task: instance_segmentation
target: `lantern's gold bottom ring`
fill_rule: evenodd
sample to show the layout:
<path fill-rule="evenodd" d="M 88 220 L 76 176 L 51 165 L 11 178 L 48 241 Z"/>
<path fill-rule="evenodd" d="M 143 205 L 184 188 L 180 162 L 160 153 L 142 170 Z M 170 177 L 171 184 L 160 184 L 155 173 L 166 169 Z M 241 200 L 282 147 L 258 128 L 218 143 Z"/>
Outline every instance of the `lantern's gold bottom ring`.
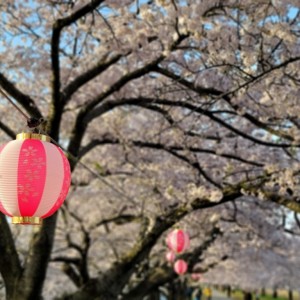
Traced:
<path fill-rule="evenodd" d="M 22 224 L 27 225 L 25 224 L 32 225 L 41 225 L 42 223 L 42 218 L 38 217 L 19 216 L 13 216 L 12 219 L 12 224 Z"/>

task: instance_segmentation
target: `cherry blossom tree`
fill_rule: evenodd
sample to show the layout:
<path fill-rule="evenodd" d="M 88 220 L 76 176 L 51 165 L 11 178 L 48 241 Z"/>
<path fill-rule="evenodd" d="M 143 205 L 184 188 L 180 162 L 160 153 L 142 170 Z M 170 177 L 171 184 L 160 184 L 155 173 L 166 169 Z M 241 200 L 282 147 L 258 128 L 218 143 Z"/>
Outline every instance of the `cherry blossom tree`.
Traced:
<path fill-rule="evenodd" d="M 222 221 L 224 234 L 222 238 L 226 241 L 218 240 L 214 248 L 211 248 L 209 252 L 228 254 L 228 259 L 217 266 L 204 275 L 207 282 L 225 285 L 226 286 L 231 285 L 238 287 L 246 291 L 257 291 L 264 287 L 276 289 L 278 288 L 283 289 L 297 290 L 299 277 L 299 256 L 296 249 L 299 249 L 299 226 L 296 231 L 291 231 L 289 227 L 293 227 L 295 222 L 291 216 L 289 216 L 289 225 L 282 222 L 279 213 L 283 216 L 287 213 L 284 209 L 280 211 L 277 207 L 267 202 L 262 204 L 252 200 L 245 203 L 250 211 L 246 212 L 236 205 L 234 210 L 228 210 L 226 215 Z"/>
<path fill-rule="evenodd" d="M 5 216 L 1 214 L 0 269 L 7 299 L 38 299 L 42 297 L 65 299 L 110 299 L 144 296 L 143 283 L 147 293 L 174 279 L 171 269 L 161 261 L 164 235 L 173 225 L 195 230 L 194 245 L 186 257 L 190 262 L 190 270 L 205 258 L 205 271 L 217 263 L 226 263 L 224 256 L 219 254 L 214 259 L 208 255 L 218 239 L 223 240 L 223 223 L 217 224 L 209 212 L 214 207 L 222 209 L 234 202 L 245 215 L 253 198 L 263 203 L 273 202 L 296 213 L 300 211 L 299 166 L 300 125 L 298 116 L 299 74 L 299 4 L 297 0 L 250 1 L 246 0 L 202 1 L 178 0 L 120 0 L 32 0 L 24 1 L 11 0 L 1 3 L 0 85 L 2 93 L 1 102 L 0 138 L 3 143 L 13 138 L 17 132 L 29 130 L 27 126 L 43 118 L 48 122 L 35 130 L 46 132 L 67 151 L 73 173 L 71 191 L 60 213 L 46 219 L 40 228 L 17 228 L 9 225 Z M 7 97 L 20 109 L 14 108 Z M 250 222 L 253 227 L 261 223 Z"/>

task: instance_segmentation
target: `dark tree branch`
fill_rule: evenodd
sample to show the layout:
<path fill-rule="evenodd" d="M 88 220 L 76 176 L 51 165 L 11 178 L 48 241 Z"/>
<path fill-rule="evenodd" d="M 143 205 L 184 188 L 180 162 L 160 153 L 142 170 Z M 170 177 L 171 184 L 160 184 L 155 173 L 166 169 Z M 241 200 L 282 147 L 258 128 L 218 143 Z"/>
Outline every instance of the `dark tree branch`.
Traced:
<path fill-rule="evenodd" d="M 203 108 L 198 107 L 187 102 L 181 101 L 175 101 L 156 99 L 155 103 L 164 105 L 175 106 L 184 107 L 182 108 L 187 108 L 193 112 L 199 113 L 208 117 L 213 121 L 214 121 L 231 131 L 242 137 L 251 141 L 258 144 L 266 146 L 280 148 L 299 147 L 300 145 L 296 145 L 284 143 L 276 143 L 268 142 L 261 140 L 249 135 L 242 131 L 229 124 L 222 119 L 218 117 L 215 116 L 214 112 L 202 109 Z M 151 101 L 153 102 L 153 98 Z M 147 100 L 150 101 L 150 99 Z"/>
<path fill-rule="evenodd" d="M 121 225 L 132 222 L 140 221 L 142 218 L 141 216 L 137 216 L 129 214 L 124 214 L 116 216 L 110 218 L 104 219 L 92 226 L 94 228 L 111 223 L 113 223 L 117 225 Z"/>
<path fill-rule="evenodd" d="M 153 66 L 163 59 L 161 56 L 160 58 L 143 67 L 128 74 L 124 76 L 120 79 L 114 84 L 106 91 L 102 93 L 92 100 L 86 105 L 83 107 L 77 117 L 75 126 L 72 133 L 71 139 L 68 150 L 72 154 L 77 157 L 81 142 L 85 132 L 88 124 L 93 118 L 93 117 L 89 115 L 93 108 L 104 99 L 110 95 L 117 91 L 126 84 L 132 80 L 138 78 L 146 73 L 150 72 Z"/>
<path fill-rule="evenodd" d="M 161 74 L 172 79 L 190 89 L 195 92 L 197 92 L 199 96 L 205 95 L 208 96 L 215 96 L 223 98 L 237 113 L 240 107 L 236 104 L 232 104 L 231 100 L 229 96 L 233 94 L 233 92 L 224 93 L 224 92 L 217 90 L 213 88 L 207 88 L 199 87 L 195 86 L 193 82 L 190 82 L 168 70 L 160 67 L 157 67 L 156 71 Z M 293 142 L 293 137 L 283 132 L 274 129 L 262 122 L 248 113 L 243 113 L 243 117 L 256 126 L 282 138 L 286 139 Z M 243 86 L 251 84 L 255 82 L 260 78 L 264 76 L 272 71 L 282 67 L 286 66 L 286 64 L 281 64 L 280 67 L 276 66 L 270 70 L 266 71 L 245 83 Z M 293 60 L 288 63 L 295 62 Z"/>
<path fill-rule="evenodd" d="M 33 99 L 16 88 L 14 84 L 7 79 L 4 75 L 0 73 L 0 85 L 6 93 L 12 97 L 27 111 L 31 118 L 32 117 L 38 118 L 42 117 L 42 115 L 40 111 L 36 105 Z"/>
<path fill-rule="evenodd" d="M 58 19 L 57 22 L 57 27 L 61 30 L 65 27 L 70 25 L 74 23 L 80 19 L 81 18 L 90 13 L 98 7 L 101 3 L 106 2 L 103 0 L 91 0 L 89 3 L 83 6 L 72 14 L 62 19 Z"/>
<path fill-rule="evenodd" d="M 165 59 L 164 53 L 159 56 L 149 63 L 145 64 L 144 66 L 129 73 L 123 76 L 118 80 L 108 89 L 89 101 L 80 111 L 78 115 L 73 129 L 69 146 L 68 151 L 77 157 L 81 142 L 84 135 L 89 122 L 93 121 L 94 115 L 94 111 L 95 107 L 101 103 L 105 99 L 114 93 L 119 90 L 129 82 L 151 72 L 157 65 Z M 171 50 L 175 50 L 176 48 L 187 36 L 182 35 L 170 46 Z M 73 163 L 72 168 L 75 167 L 75 163 Z"/>
<path fill-rule="evenodd" d="M 202 175 L 205 180 L 213 185 L 218 188 L 221 189 L 221 185 L 212 179 L 207 173 L 201 166 L 198 161 L 192 160 L 183 155 L 171 150 L 167 151 L 175 157 L 187 163 L 191 166 L 196 170 L 197 170 L 200 175 Z"/>
<path fill-rule="evenodd" d="M 141 141 L 130 141 L 131 145 L 142 148 L 148 148 L 158 150 L 162 150 L 187 163 L 197 170 L 205 179 L 216 187 L 221 188 L 221 185 L 216 182 L 211 178 L 207 174 L 197 161 L 193 161 L 178 152 L 189 150 L 192 153 L 206 153 L 217 156 L 235 160 L 245 163 L 260 167 L 264 165 L 253 161 L 247 160 L 237 156 L 229 154 L 217 154 L 217 152 L 209 149 L 206 149 L 195 147 L 166 146 L 162 144 L 158 143 L 154 143 Z M 98 145 L 114 144 L 119 145 L 123 144 L 117 139 L 105 138 L 101 140 L 93 140 L 83 148 L 82 148 L 80 152 L 79 157 L 81 157 Z"/>
<path fill-rule="evenodd" d="M 266 198 L 270 201 L 286 207 L 293 211 L 297 213 L 300 213 L 300 204 L 297 197 L 293 197 L 281 195 L 276 192 L 272 192 L 264 190 L 262 190 L 263 193 Z"/>
<path fill-rule="evenodd" d="M 294 218 L 299 229 L 300 229 L 300 221 L 297 213 L 295 211 L 294 214 Z"/>
<path fill-rule="evenodd" d="M 66 217 L 66 211 L 70 214 L 73 218 L 79 224 L 82 235 L 82 238 L 79 243 L 73 241 L 71 235 L 66 231 L 66 238 L 69 248 L 76 250 L 80 257 L 72 258 L 63 256 L 59 256 L 55 258 L 57 262 L 59 258 L 61 262 L 64 262 L 64 271 L 68 271 L 66 273 L 72 281 L 74 280 L 73 275 L 74 268 L 76 268 L 77 279 L 76 282 L 81 286 L 90 279 L 88 268 L 88 252 L 91 244 L 90 237 L 90 232 L 85 229 L 83 220 L 77 215 L 75 213 L 68 210 L 67 204 L 65 207 L 66 209 L 64 213 L 64 220 L 67 227 L 68 221 Z M 70 265 L 69 267 L 66 265 Z"/>
<path fill-rule="evenodd" d="M 93 0 L 69 16 L 62 19 L 59 19 L 54 23 L 52 31 L 51 48 L 51 54 L 52 78 L 52 104 L 51 111 L 49 117 L 49 128 L 50 134 L 53 138 L 57 140 L 59 136 L 59 131 L 60 123 L 65 103 L 63 103 L 60 91 L 61 86 L 60 77 L 60 63 L 59 58 L 60 36 L 62 31 L 65 27 L 69 26 L 74 23 L 87 14 L 90 13 L 100 5 L 104 0 Z"/>
<path fill-rule="evenodd" d="M 262 140 L 256 138 L 236 128 L 219 117 L 215 116 L 214 112 L 210 111 L 194 105 L 188 102 L 178 100 L 174 101 L 167 99 L 160 99 L 140 97 L 138 99 L 132 98 L 113 100 L 108 100 L 104 102 L 96 108 L 89 115 L 89 121 L 119 106 L 131 105 L 144 106 L 147 104 L 160 104 L 169 107 L 180 107 L 188 109 L 192 112 L 201 114 L 208 117 L 213 121 L 228 129 L 230 131 L 246 139 L 258 144 L 269 147 L 283 148 L 296 147 L 300 147 L 300 144 L 284 143 L 277 143 L 269 142 Z"/>
<path fill-rule="evenodd" d="M 62 262 L 68 264 L 80 265 L 79 264 L 80 262 L 80 258 L 76 257 L 59 256 L 57 256 L 53 258 L 52 257 L 51 262 Z"/>
<path fill-rule="evenodd" d="M 62 19 L 59 19 L 54 23 L 51 44 L 51 58 L 53 74 L 53 93 L 52 98 L 54 103 L 58 103 L 60 99 L 60 81 L 59 50 L 59 45 L 60 35 L 63 28 L 69 26 L 74 23 L 87 14 L 90 13 L 98 7 L 105 0 L 94 0 L 79 9 L 69 16 Z"/>
<path fill-rule="evenodd" d="M 151 104 L 145 103 L 146 104 L 141 103 L 137 105 L 137 106 L 156 112 L 162 115 L 170 125 L 170 127 L 173 126 L 173 128 L 176 127 L 178 127 L 186 136 L 197 137 L 202 139 L 213 140 L 220 143 L 221 142 L 221 138 L 217 136 L 209 135 L 202 134 L 189 131 L 186 131 L 178 125 L 169 112 L 165 109 L 155 104 L 156 103 Z"/>
<path fill-rule="evenodd" d="M 124 56 L 121 53 L 110 58 L 109 60 L 105 61 L 106 57 L 98 62 L 95 66 L 84 73 L 80 75 L 70 83 L 63 89 L 62 94 L 63 100 L 65 104 L 69 101 L 71 97 L 78 89 L 91 80 L 102 73 L 115 63 L 121 58 Z M 128 53 L 124 55 L 128 55 L 130 53 Z"/>
<path fill-rule="evenodd" d="M 75 285 L 76 286 L 79 288 L 82 284 L 81 278 L 77 273 L 72 265 L 68 264 L 64 264 L 63 267 L 63 271 L 71 280 Z"/>
<path fill-rule="evenodd" d="M 184 151 L 188 150 L 192 153 L 205 153 L 217 156 L 234 160 L 255 166 L 259 167 L 263 167 L 265 165 L 254 161 L 248 160 L 233 154 L 227 154 L 223 153 L 219 154 L 214 150 L 196 147 L 191 147 L 185 146 L 187 147 L 175 146 L 168 146 L 160 143 L 156 143 L 140 141 L 134 140 L 136 141 L 130 141 L 130 144 L 136 147 L 144 148 L 148 148 L 158 150 L 162 150 L 174 155 L 175 152 L 179 151 Z M 122 145 L 122 142 L 118 139 L 105 137 L 101 139 L 92 140 L 86 145 L 80 149 L 79 157 L 81 158 L 94 148 L 100 145 L 112 144 L 117 145 Z"/>
<path fill-rule="evenodd" d="M 13 139 L 15 139 L 16 135 L 16 133 L 12 131 L 9 127 L 2 122 L 0 120 L 0 129 L 4 132 L 10 137 Z"/>

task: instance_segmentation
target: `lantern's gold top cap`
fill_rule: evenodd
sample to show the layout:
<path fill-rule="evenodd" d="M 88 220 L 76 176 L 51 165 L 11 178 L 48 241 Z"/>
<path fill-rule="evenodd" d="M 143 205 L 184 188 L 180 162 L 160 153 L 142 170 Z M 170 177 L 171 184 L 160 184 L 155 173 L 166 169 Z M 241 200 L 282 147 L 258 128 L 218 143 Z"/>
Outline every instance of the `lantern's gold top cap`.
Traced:
<path fill-rule="evenodd" d="M 24 132 L 17 134 L 16 139 L 17 140 L 21 140 L 32 139 L 44 141 L 49 142 L 51 141 L 49 136 L 41 134 L 35 133 L 25 133 Z"/>

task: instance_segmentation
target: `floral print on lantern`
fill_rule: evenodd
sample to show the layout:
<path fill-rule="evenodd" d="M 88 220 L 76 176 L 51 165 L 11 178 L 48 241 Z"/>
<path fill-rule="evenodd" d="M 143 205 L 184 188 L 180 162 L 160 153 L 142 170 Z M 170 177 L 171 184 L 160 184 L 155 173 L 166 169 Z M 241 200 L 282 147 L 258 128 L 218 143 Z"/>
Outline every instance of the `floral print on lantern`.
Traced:
<path fill-rule="evenodd" d="M 43 194 L 44 187 L 46 179 L 46 155 L 45 150 L 41 142 L 37 140 L 25 140 L 22 145 L 20 153 L 19 161 L 18 182 L 18 191 L 19 207 L 21 215 L 27 215 L 29 216 L 33 214 L 38 206 L 41 198 Z M 31 205 L 27 205 L 28 202 Z"/>
<path fill-rule="evenodd" d="M 31 184 L 27 183 L 29 184 L 22 185 L 18 185 L 18 193 L 20 201 L 27 202 L 28 202 L 28 197 L 34 193 L 36 194 L 36 193 L 31 185 Z"/>

